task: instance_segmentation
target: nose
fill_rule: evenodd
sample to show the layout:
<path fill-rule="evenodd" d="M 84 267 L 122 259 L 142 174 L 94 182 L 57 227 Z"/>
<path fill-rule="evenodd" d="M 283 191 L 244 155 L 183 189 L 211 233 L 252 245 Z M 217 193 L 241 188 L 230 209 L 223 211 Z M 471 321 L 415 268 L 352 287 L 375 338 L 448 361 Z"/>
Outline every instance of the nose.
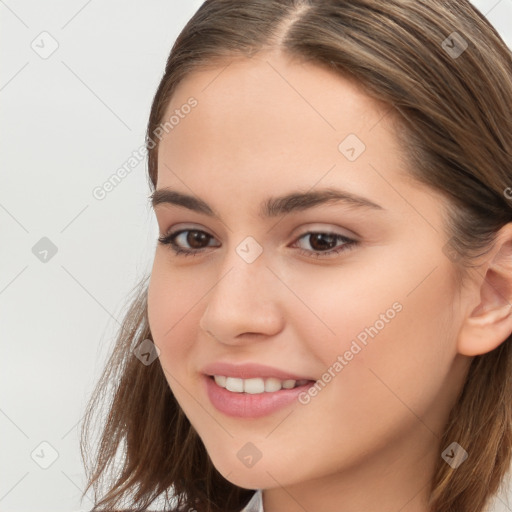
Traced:
<path fill-rule="evenodd" d="M 274 336 L 282 329 L 283 319 L 279 301 L 282 285 L 271 270 L 267 267 L 265 259 L 261 257 L 251 263 L 244 262 L 234 250 L 224 263 L 223 271 L 218 280 L 206 297 L 207 304 L 199 324 L 201 329 L 221 343 L 235 345 Z"/>

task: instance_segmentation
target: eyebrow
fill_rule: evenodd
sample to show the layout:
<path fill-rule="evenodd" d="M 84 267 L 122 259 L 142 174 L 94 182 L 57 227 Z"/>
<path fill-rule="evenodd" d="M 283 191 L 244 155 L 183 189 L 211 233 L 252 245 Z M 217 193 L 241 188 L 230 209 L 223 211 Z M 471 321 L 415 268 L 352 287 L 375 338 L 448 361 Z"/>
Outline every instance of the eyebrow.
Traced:
<path fill-rule="evenodd" d="M 325 188 L 316 191 L 300 192 L 293 192 L 285 195 L 269 198 L 261 204 L 259 216 L 263 218 L 270 218 L 293 212 L 306 210 L 324 204 L 343 203 L 360 209 L 384 210 L 383 207 L 365 198 L 343 190 L 332 188 Z M 159 204 L 171 204 L 179 206 L 219 219 L 220 215 L 204 201 L 194 196 L 182 193 L 170 188 L 162 188 L 156 190 L 151 194 L 150 198 L 153 209 Z"/>

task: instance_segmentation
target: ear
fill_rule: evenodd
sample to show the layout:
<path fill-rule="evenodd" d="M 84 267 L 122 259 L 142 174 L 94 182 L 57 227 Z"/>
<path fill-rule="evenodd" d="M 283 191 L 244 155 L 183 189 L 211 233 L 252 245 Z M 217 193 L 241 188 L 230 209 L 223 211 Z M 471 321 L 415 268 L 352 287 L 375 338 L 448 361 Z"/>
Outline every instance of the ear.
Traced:
<path fill-rule="evenodd" d="M 506 340 L 512 332 L 512 223 L 507 223 L 498 233 L 494 247 L 484 258 L 482 265 L 478 267 L 477 276 L 477 285 L 473 292 L 477 303 L 465 320 L 459 333 L 457 347 L 460 354 L 468 356 L 474 356 L 484 354 L 493 350 Z"/>

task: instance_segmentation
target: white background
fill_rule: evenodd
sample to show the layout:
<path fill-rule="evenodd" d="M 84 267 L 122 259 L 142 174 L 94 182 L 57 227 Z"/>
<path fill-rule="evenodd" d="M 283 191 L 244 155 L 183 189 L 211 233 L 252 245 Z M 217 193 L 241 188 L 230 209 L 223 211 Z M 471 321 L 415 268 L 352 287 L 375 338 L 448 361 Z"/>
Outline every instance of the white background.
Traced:
<path fill-rule="evenodd" d="M 1 161 L 0 184 L 0 320 L 2 351 L 0 374 L 0 512 L 51 512 L 89 510 L 93 503 L 87 498 L 79 500 L 85 479 L 78 444 L 78 426 L 86 403 L 113 342 L 131 290 L 142 275 L 150 272 L 158 228 L 149 207 L 145 160 L 101 201 L 92 196 L 92 190 L 106 181 L 143 143 L 150 105 L 172 44 L 183 26 L 203 2 L 199 1 L 70 0 L 66 1 L 0 0 L 0 119 Z M 474 2 L 497 28 L 512 48 L 512 0 L 482 0 Z M 32 252 L 33 246 L 45 236 L 57 247 L 57 253 L 44 264 Z M 57 50 L 44 60 L 31 48 L 32 43 L 51 49 L 52 39 L 40 33 L 47 31 L 58 44 Z M 50 467 L 43 470 L 34 460 L 51 462 L 51 448 L 39 443 L 48 442 L 59 455 Z M 507 511 L 504 492 L 492 511 Z"/>

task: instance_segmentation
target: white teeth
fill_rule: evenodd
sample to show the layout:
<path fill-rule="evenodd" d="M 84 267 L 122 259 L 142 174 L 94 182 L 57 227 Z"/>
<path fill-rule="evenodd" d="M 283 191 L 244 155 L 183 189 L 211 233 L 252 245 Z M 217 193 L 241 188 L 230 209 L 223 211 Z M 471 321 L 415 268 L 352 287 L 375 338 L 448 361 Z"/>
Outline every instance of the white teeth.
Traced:
<path fill-rule="evenodd" d="M 219 376 L 215 375 L 214 378 L 215 382 L 221 387 L 226 387 L 226 382 L 227 378 L 224 376 Z"/>
<path fill-rule="evenodd" d="M 282 381 L 275 378 L 269 378 L 265 379 L 261 378 L 255 378 L 245 379 L 230 377 L 215 375 L 214 379 L 217 385 L 226 389 L 232 392 L 241 393 L 258 394 L 266 392 L 275 392 L 284 389 L 291 389 L 295 387 L 304 385 L 309 381 L 305 379 L 296 381 L 291 379 Z"/>
<path fill-rule="evenodd" d="M 244 390 L 244 383 L 243 379 L 235 378 L 231 377 L 227 377 L 226 382 L 226 389 L 233 392 L 243 392 Z"/>
<path fill-rule="evenodd" d="M 264 379 L 256 378 L 249 379 L 243 380 L 243 386 L 244 392 L 252 394 L 264 393 L 265 389 L 265 384 L 263 380 Z"/>
<path fill-rule="evenodd" d="M 268 378 L 265 382 L 265 392 L 275 392 L 280 390 L 282 386 L 281 385 L 281 381 L 275 378 Z"/>

